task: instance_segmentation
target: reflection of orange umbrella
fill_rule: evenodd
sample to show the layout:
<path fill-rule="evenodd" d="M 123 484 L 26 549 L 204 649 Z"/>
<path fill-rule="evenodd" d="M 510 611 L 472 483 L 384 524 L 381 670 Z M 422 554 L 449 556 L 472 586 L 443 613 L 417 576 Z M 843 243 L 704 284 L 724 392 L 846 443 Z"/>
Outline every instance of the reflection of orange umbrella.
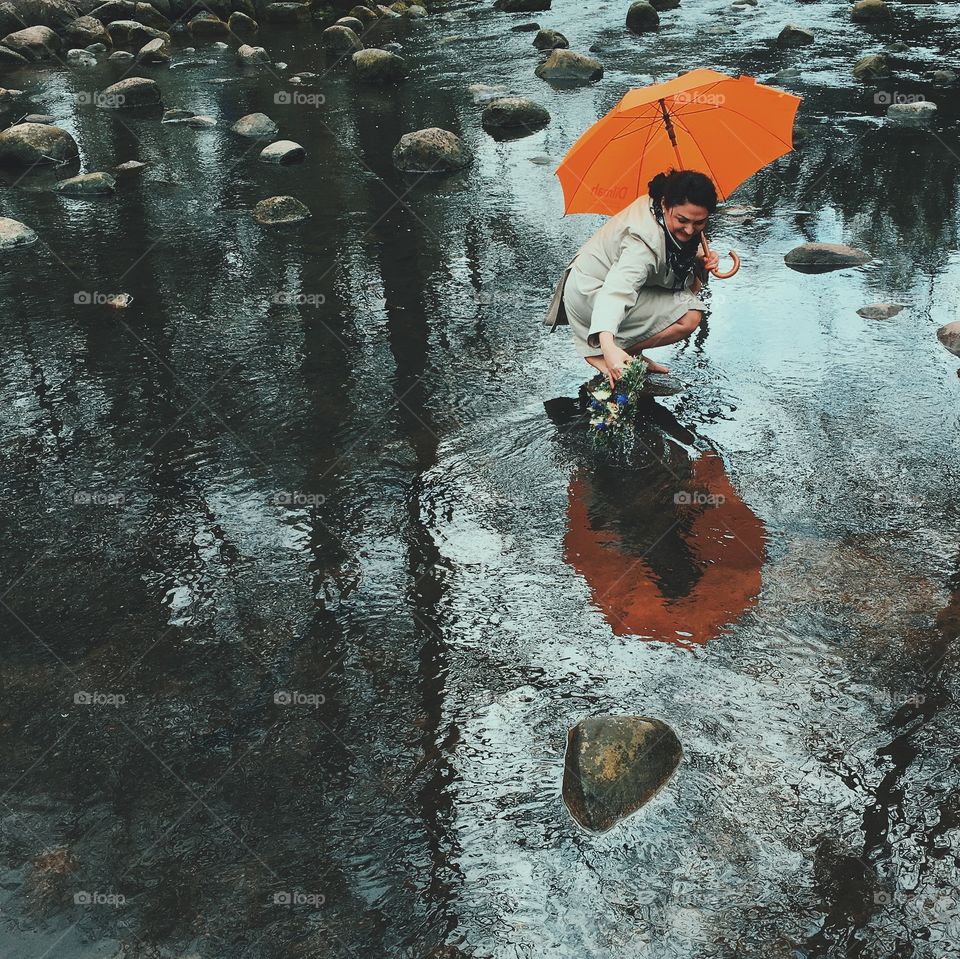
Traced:
<path fill-rule="evenodd" d="M 761 568 L 765 550 L 764 524 L 738 496 L 726 474 L 721 457 L 709 452 L 692 463 L 691 487 L 705 492 L 691 506 L 672 504 L 678 515 L 692 513 L 692 521 L 684 533 L 682 546 L 698 572 L 695 584 L 681 596 L 657 575 L 649 559 L 629 552 L 615 532 L 595 529 L 590 519 L 590 488 L 584 476 L 572 480 L 568 512 L 569 527 L 565 540 L 565 559 L 589 584 L 595 603 L 602 609 L 615 636 L 633 635 L 684 644 L 703 644 L 717 635 L 725 624 L 733 623 L 755 602 L 761 587 Z M 665 533 L 659 545 L 668 549 Z"/>
<path fill-rule="evenodd" d="M 758 83 L 749 76 L 732 77 L 709 69 L 697 69 L 670 81 L 628 91 L 614 108 L 579 137 L 556 170 L 565 198 L 565 213 L 599 213 L 613 215 L 647 191 L 647 184 L 655 175 L 673 166 L 697 170 L 711 176 L 721 199 L 726 199 L 735 188 L 764 166 L 792 150 L 793 122 L 801 98 Z M 703 237 L 704 253 L 709 250 Z"/>

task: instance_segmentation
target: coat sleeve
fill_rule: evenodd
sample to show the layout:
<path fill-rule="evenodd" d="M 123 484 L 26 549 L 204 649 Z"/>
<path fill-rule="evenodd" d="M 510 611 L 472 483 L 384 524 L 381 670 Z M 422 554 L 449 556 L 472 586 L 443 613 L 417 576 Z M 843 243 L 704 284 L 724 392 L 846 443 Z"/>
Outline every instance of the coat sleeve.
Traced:
<path fill-rule="evenodd" d="M 623 237 L 618 258 L 610 268 L 600 289 L 595 296 L 588 336 L 588 345 L 599 346 L 598 333 L 606 331 L 616 334 L 625 316 L 636 304 L 641 287 L 647 283 L 649 278 L 657 269 L 656 255 L 647 243 L 635 233 L 627 232 Z"/>

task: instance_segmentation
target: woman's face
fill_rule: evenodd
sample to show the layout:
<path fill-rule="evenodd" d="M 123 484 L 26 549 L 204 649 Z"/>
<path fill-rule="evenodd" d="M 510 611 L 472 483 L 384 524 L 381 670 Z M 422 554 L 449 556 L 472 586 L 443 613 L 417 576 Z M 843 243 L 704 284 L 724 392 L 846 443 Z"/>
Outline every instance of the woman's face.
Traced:
<path fill-rule="evenodd" d="M 678 242 L 686 243 L 698 236 L 705 228 L 709 214 L 707 208 L 691 203 L 682 203 L 668 208 L 661 200 L 661 205 L 664 211 L 664 221 L 667 228 Z"/>

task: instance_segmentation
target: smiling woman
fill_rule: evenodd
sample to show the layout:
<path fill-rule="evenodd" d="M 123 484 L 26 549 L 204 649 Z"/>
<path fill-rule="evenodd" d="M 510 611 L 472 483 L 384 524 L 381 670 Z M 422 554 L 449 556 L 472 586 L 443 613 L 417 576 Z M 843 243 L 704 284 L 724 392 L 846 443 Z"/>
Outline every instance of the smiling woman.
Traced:
<path fill-rule="evenodd" d="M 718 256 L 697 254 L 700 237 L 718 202 L 713 182 L 702 172 L 672 169 L 653 178 L 648 185 L 648 191 L 611 218 L 578 250 L 563 286 L 562 302 L 578 353 L 609 378 L 611 385 L 621 376 L 626 365 L 644 349 L 672 344 L 690 336 L 708 311 L 699 294 L 708 272 L 718 264 Z M 645 358 L 652 372 L 667 372 L 667 368 Z"/>

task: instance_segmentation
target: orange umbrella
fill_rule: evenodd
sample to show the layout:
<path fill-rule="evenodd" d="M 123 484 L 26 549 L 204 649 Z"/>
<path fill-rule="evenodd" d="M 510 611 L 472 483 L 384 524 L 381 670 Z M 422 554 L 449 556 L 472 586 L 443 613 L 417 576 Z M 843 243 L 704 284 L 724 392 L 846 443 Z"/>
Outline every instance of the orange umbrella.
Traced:
<path fill-rule="evenodd" d="M 793 149 L 792 127 L 800 98 L 789 93 L 757 83 L 749 76 L 732 77 L 712 70 L 698 68 L 670 81 L 628 91 L 613 109 L 580 136 L 555 171 L 563 189 L 566 213 L 599 213 L 613 215 L 647 191 L 647 184 L 654 176 L 672 166 L 697 170 L 710 176 L 722 200 L 759 169 Z M 710 251 L 703 237 L 704 253 Z"/>

